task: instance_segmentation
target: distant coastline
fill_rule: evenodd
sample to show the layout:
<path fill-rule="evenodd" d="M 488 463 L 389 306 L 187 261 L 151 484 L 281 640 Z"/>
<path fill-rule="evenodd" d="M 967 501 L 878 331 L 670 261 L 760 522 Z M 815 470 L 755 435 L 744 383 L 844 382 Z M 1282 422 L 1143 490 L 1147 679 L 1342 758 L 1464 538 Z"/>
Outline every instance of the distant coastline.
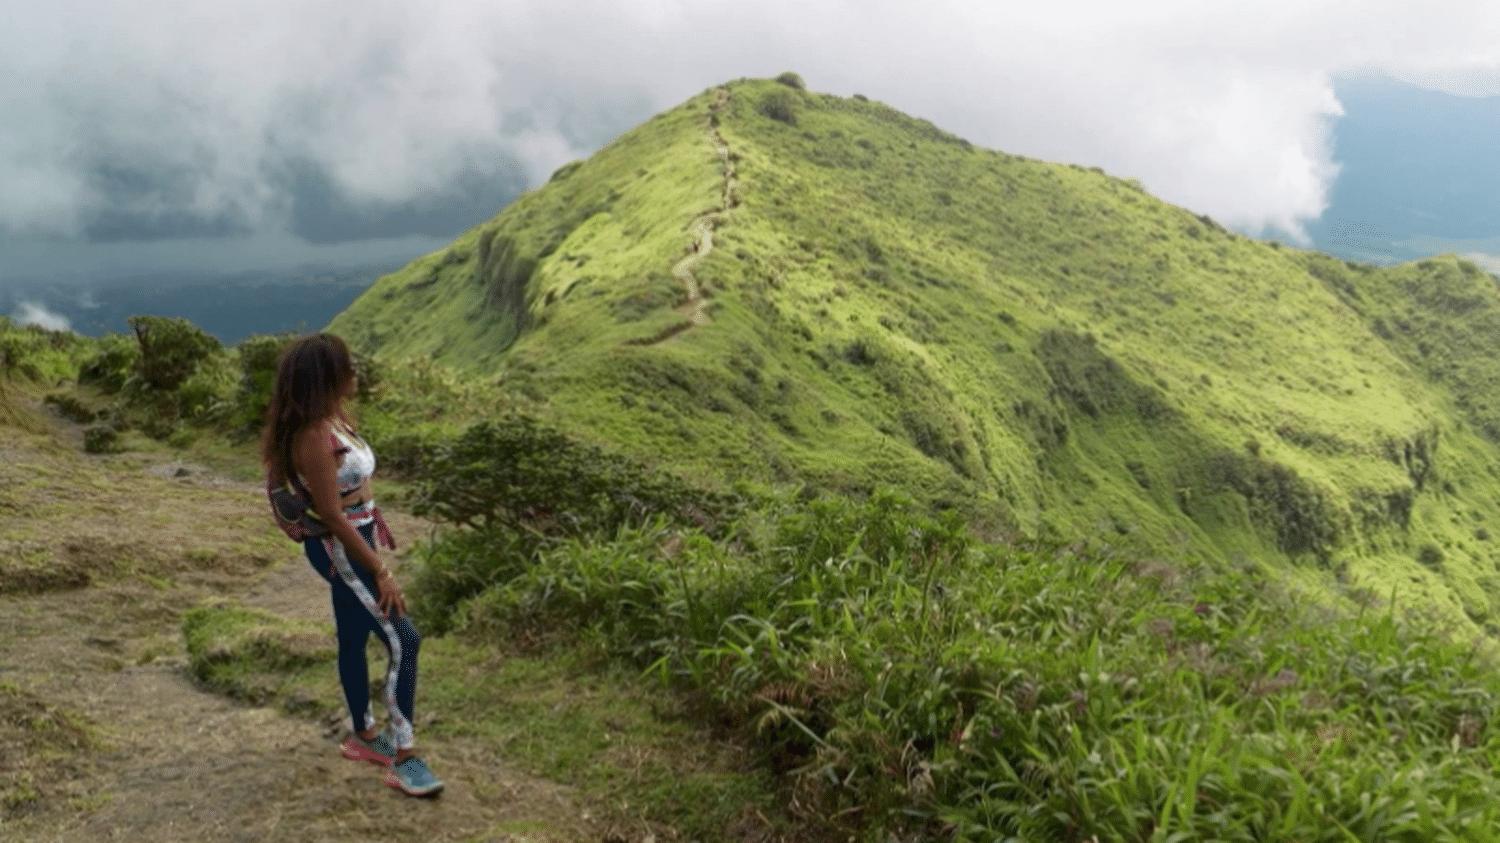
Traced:
<path fill-rule="evenodd" d="M 249 335 L 294 331 L 316 331 L 325 326 L 380 277 L 402 266 L 404 262 L 362 267 L 286 272 L 247 272 L 219 275 L 185 275 L 150 278 L 139 277 L 114 279 L 90 288 L 57 286 L 0 288 L 0 313 L 15 319 L 26 304 L 32 313 L 39 309 L 51 319 L 65 320 L 67 329 L 88 336 L 129 332 L 128 316 L 144 314 L 186 318 L 230 347 Z"/>

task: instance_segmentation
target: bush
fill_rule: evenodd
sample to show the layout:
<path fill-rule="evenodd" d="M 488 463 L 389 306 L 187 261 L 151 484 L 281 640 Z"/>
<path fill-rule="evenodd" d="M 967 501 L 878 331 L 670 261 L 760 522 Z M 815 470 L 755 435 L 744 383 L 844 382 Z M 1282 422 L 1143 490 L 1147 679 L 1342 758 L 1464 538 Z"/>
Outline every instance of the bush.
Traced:
<path fill-rule="evenodd" d="M 108 394 L 118 393 L 124 386 L 127 380 L 139 367 L 140 349 L 138 344 L 122 334 L 109 333 L 97 341 L 98 351 L 79 367 L 76 379 L 79 385 L 91 385 Z"/>
<path fill-rule="evenodd" d="M 238 387 L 236 365 L 222 353 L 199 362 L 194 372 L 180 384 L 175 393 L 178 414 L 180 418 L 200 423 L 224 419 L 231 414 L 235 406 Z"/>
<path fill-rule="evenodd" d="M 797 99 L 796 95 L 788 91 L 776 91 L 764 96 L 757 107 L 757 111 L 764 116 L 791 126 L 797 125 L 797 118 L 796 113 Z"/>
<path fill-rule="evenodd" d="M 1416 557 L 1420 564 L 1430 569 L 1441 571 L 1445 554 L 1436 544 L 1426 543 L 1418 550 Z"/>
<path fill-rule="evenodd" d="M 396 478 L 415 478 L 420 476 L 430 464 L 440 441 L 439 428 L 433 424 L 402 422 L 382 412 L 368 412 L 361 417 L 361 434 L 379 455 L 380 470 Z"/>
<path fill-rule="evenodd" d="M 127 321 L 135 331 L 140 350 L 139 371 L 146 386 L 153 390 L 170 393 L 190 377 L 196 369 L 199 361 L 223 351 L 222 345 L 217 339 L 198 328 L 186 319 L 154 316 L 132 316 Z"/>
<path fill-rule="evenodd" d="M 118 433 L 113 427 L 103 424 L 97 424 L 84 429 L 84 450 L 89 453 L 101 454 L 108 453 L 117 453 L 123 450 Z"/>
<path fill-rule="evenodd" d="M 728 528 L 741 504 L 739 495 L 695 489 L 684 481 L 572 438 L 527 416 L 514 412 L 469 426 L 458 438 L 445 442 L 417 439 L 411 447 L 425 464 L 412 492 L 413 512 L 420 516 L 433 516 L 463 528 L 418 572 L 413 584 L 414 605 L 420 606 L 426 624 L 439 630 L 462 624 L 452 616 L 463 601 L 529 567 L 544 548 L 571 539 L 589 542 L 608 539 L 621 530 L 656 519 L 671 525 L 688 525 L 717 534 Z"/>
<path fill-rule="evenodd" d="M 242 339 L 236 347 L 239 359 L 240 379 L 235 401 L 234 426 L 242 435 L 254 435 L 263 423 L 274 383 L 278 358 L 282 351 L 293 338 L 292 334 L 254 335 Z"/>
<path fill-rule="evenodd" d="M 73 392 L 59 391 L 48 394 L 44 399 L 44 403 L 54 407 L 59 414 L 70 421 L 81 424 L 86 424 L 95 421 L 98 415 L 94 410 L 85 404 Z"/>
<path fill-rule="evenodd" d="M 775 77 L 775 81 L 788 87 L 801 91 L 806 90 L 806 86 L 802 77 L 795 72 L 787 71 Z"/>
<path fill-rule="evenodd" d="M 41 371 L 29 354 L 32 345 L 22 334 L 0 335 L 0 377 L 12 378 L 18 375 L 32 381 L 41 380 Z"/>
<path fill-rule="evenodd" d="M 734 496 L 695 489 L 681 480 L 575 439 L 524 414 L 510 412 L 496 419 L 475 423 L 456 439 L 431 449 L 429 468 L 415 490 L 414 512 L 420 516 L 433 515 L 456 525 L 483 530 L 501 529 L 538 535 L 607 532 L 658 513 L 679 522 L 712 526 L 734 511 Z"/>

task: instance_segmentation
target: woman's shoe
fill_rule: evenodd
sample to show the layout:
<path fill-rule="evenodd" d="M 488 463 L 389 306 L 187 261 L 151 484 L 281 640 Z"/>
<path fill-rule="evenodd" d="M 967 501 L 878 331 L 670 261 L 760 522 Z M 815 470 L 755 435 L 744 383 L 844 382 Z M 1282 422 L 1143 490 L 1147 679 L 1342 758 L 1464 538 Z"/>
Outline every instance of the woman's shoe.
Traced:
<path fill-rule="evenodd" d="M 362 760 L 388 767 L 393 763 L 396 751 L 391 739 L 385 732 L 380 732 L 372 741 L 367 741 L 355 734 L 341 744 L 341 752 L 345 758 L 352 760 Z"/>
<path fill-rule="evenodd" d="M 416 756 L 411 756 L 385 770 L 385 782 L 390 786 L 398 789 L 409 796 L 433 796 L 442 790 L 444 784 L 432 774 L 422 759 Z"/>

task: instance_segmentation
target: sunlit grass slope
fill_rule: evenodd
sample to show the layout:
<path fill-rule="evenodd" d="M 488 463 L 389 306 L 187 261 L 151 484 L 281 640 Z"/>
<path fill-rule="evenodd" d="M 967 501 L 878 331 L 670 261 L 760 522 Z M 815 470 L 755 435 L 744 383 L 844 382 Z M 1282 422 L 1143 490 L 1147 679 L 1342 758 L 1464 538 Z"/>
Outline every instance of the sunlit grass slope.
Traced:
<path fill-rule="evenodd" d="M 1456 258 L 1381 269 L 1245 238 L 1097 169 L 1041 162 L 983 149 L 871 100 L 817 94 L 772 81 L 740 81 L 702 94 L 648 121 L 455 242 L 379 282 L 330 326 L 379 359 L 429 357 L 534 405 L 582 436 L 707 477 L 750 476 L 858 491 L 892 483 L 929 502 L 957 506 L 999 533 L 1068 536 L 1083 531 L 1182 555 L 1281 565 L 1297 580 L 1364 599 L 1392 593 L 1448 618 L 1486 624 L 1499 580 L 1488 526 L 1500 512 L 1496 469 L 1500 370 L 1484 342 L 1500 324 L 1495 278 Z M 711 250 L 692 270 L 709 303 L 707 324 L 691 325 L 675 267 L 693 251 L 693 221 L 715 211 Z"/>

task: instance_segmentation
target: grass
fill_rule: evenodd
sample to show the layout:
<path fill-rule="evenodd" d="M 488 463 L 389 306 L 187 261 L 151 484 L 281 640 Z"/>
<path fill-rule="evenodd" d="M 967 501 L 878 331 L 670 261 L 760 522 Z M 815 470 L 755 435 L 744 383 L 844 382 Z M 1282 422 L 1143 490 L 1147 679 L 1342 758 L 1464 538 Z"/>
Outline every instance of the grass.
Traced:
<path fill-rule="evenodd" d="M 665 830 L 688 835 L 713 835 L 778 813 L 766 773 L 758 772 L 735 746 L 716 740 L 705 726 L 693 720 L 682 699 L 601 658 L 598 648 L 582 645 L 540 653 L 518 653 L 458 635 L 424 640 L 417 716 L 424 735 L 436 740 L 479 741 L 529 773 L 571 786 L 614 827 Z M 333 634 L 329 625 L 300 623 L 257 610 L 225 603 L 194 608 L 183 615 L 182 625 L 191 673 L 203 686 L 237 700 L 316 717 L 342 714 L 346 710 L 333 665 Z M 368 652 L 373 683 L 380 684 L 385 653 L 373 639 Z"/>
<path fill-rule="evenodd" d="M 1500 817 L 1495 806 L 1494 648 L 1425 622 L 1405 621 L 1389 603 L 1350 613 L 1329 609 L 1257 570 L 1239 570 L 1206 560 L 1155 560 L 1092 543 L 1023 547 L 977 544 L 958 526 L 926 519 L 898 497 L 883 495 L 862 506 L 830 499 L 768 512 L 726 544 L 649 527 L 600 542 L 568 542 L 519 575 L 476 596 L 464 612 L 467 634 L 497 642 L 525 639 L 536 630 L 596 647 L 679 691 L 710 700 L 712 717 L 736 730 L 782 778 L 794 812 L 808 832 L 873 841 L 893 834 L 935 839 L 1482 840 Z"/>
<path fill-rule="evenodd" d="M 75 713 L 50 705 L 30 692 L 9 682 L 0 682 L 0 737 L 7 747 L 7 761 L 0 769 L 0 818 L 15 817 L 46 796 L 48 791 L 61 786 L 84 761 L 80 756 L 82 752 L 106 746 L 98 726 Z"/>
<path fill-rule="evenodd" d="M 332 631 L 328 625 L 287 619 L 269 612 L 220 603 L 191 609 L 182 615 L 182 629 L 193 677 L 206 688 L 255 705 L 264 705 L 277 700 L 290 709 L 305 703 L 310 694 L 329 685 L 327 671 L 335 653 Z"/>

